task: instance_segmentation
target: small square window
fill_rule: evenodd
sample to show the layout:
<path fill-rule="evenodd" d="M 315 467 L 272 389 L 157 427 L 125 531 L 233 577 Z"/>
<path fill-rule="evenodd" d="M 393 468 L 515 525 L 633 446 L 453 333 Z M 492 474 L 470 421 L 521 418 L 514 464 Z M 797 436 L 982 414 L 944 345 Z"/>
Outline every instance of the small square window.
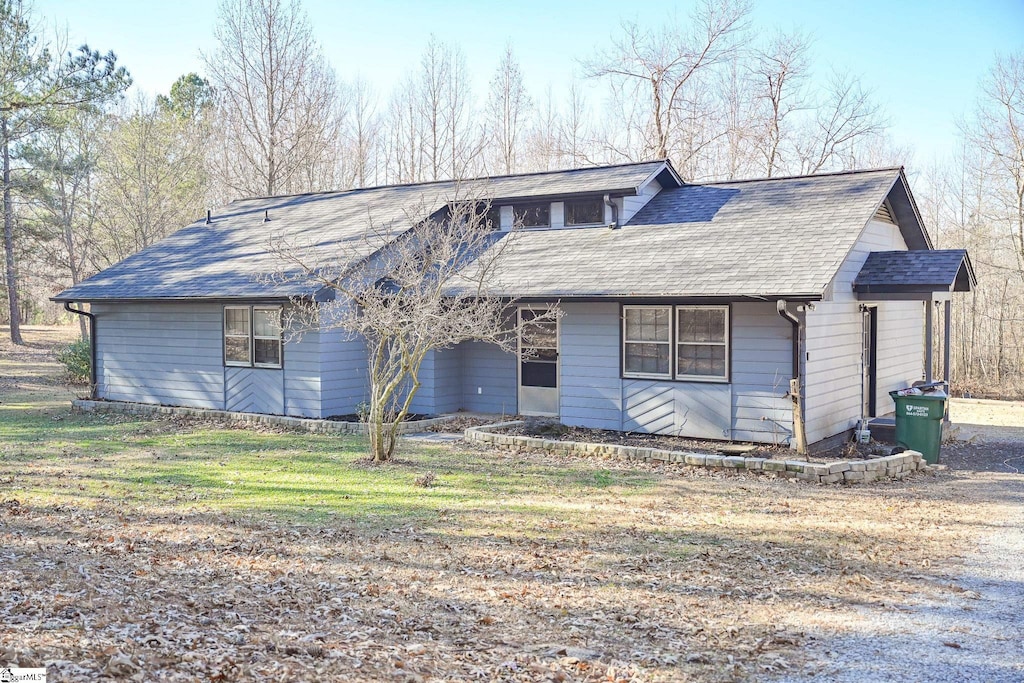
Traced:
<path fill-rule="evenodd" d="M 514 222 L 515 226 L 525 228 L 546 227 L 550 227 L 550 204 L 546 204 L 521 205 L 517 205 L 513 207 Z"/>
<path fill-rule="evenodd" d="M 594 225 L 604 223 L 604 204 L 603 199 L 599 198 L 567 201 L 564 204 L 565 225 L 569 226 L 584 225 Z"/>
<path fill-rule="evenodd" d="M 224 361 L 227 366 L 278 368 L 282 367 L 282 341 L 281 306 L 272 307 L 228 306 L 224 308 Z"/>

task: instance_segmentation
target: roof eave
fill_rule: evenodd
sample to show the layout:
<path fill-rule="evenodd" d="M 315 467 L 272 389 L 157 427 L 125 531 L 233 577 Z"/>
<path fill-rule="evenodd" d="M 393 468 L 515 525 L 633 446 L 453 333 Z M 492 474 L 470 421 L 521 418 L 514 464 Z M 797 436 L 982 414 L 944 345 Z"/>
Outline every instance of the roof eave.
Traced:
<path fill-rule="evenodd" d="M 189 302 L 202 303 L 216 303 L 242 301 L 258 303 L 263 302 L 282 302 L 294 299 L 308 299 L 321 300 L 308 293 L 285 295 L 281 294 L 271 295 L 254 294 L 250 295 L 224 296 L 179 296 L 167 297 L 151 296 L 129 297 L 73 296 L 58 295 L 54 297 L 50 297 L 50 301 L 58 303 L 177 303 Z"/>

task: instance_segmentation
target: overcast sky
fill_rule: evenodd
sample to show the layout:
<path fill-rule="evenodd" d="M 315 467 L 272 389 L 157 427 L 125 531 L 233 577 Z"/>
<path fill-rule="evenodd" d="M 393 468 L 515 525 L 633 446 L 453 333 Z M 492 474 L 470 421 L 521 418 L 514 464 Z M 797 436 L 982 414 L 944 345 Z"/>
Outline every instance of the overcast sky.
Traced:
<path fill-rule="evenodd" d="M 860 0 L 853 2 L 826 0 L 754 0 L 753 28 L 759 32 L 798 28 L 813 36 L 815 73 L 825 75 L 832 66 L 860 75 L 888 111 L 895 142 L 913 147 L 912 170 L 950 152 L 957 118 L 968 112 L 976 96 L 978 80 L 990 66 L 996 54 L 1024 50 L 1024 0 Z M 405 72 L 415 67 L 429 34 L 460 43 L 467 58 L 478 95 L 482 94 L 507 41 L 511 41 L 533 97 L 540 98 L 550 85 L 557 97 L 584 59 L 609 42 L 624 18 L 652 26 L 673 16 L 685 18 L 693 2 L 578 0 L 461 1 L 457 2 L 308 0 L 303 3 L 329 60 L 344 80 L 359 74 L 372 83 L 382 101 Z M 215 0 L 35 0 L 36 12 L 51 24 L 67 28 L 74 43 L 86 41 L 95 49 L 114 50 L 135 78 L 136 87 L 150 93 L 165 92 L 178 76 L 193 70 L 202 73 L 201 50 L 211 51 L 216 11 Z M 590 104 L 599 104 L 601 92 L 590 92 Z"/>

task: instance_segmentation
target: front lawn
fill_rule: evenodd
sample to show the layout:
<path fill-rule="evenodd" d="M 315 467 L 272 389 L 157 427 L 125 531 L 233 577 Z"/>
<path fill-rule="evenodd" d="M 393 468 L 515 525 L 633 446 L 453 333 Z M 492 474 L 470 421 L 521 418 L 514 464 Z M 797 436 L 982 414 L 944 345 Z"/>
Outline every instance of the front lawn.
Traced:
<path fill-rule="evenodd" d="M 945 493 L 942 477 L 847 489 L 606 460 L 501 453 L 458 446 L 405 444 L 397 462 L 377 467 L 364 461 L 361 438 L 235 428 L 200 421 L 72 414 L 49 355 L 51 345 L 36 338 L 34 350 L 0 349 L 0 633 L 0 662 L 49 667 L 55 680 L 95 680 L 98 674 L 147 680 L 744 680 L 802 668 L 810 632 L 849 611 L 902 601 L 910 603 L 949 589 L 941 566 L 991 511 L 983 502 L 954 500 Z M 435 476 L 431 486 L 419 485 L 428 472 Z"/>

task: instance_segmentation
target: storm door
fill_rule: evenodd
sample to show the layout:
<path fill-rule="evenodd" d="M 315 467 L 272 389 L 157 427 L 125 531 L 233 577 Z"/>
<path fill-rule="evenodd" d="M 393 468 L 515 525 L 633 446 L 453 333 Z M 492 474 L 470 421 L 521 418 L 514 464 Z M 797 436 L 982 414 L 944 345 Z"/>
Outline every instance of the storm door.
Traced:
<path fill-rule="evenodd" d="M 518 309 L 519 351 L 519 382 L 518 397 L 520 414 L 539 416 L 557 416 L 559 412 L 559 393 L 558 384 L 559 369 L 558 336 L 558 320 L 538 319 L 544 315 L 545 311 L 523 307 Z"/>

